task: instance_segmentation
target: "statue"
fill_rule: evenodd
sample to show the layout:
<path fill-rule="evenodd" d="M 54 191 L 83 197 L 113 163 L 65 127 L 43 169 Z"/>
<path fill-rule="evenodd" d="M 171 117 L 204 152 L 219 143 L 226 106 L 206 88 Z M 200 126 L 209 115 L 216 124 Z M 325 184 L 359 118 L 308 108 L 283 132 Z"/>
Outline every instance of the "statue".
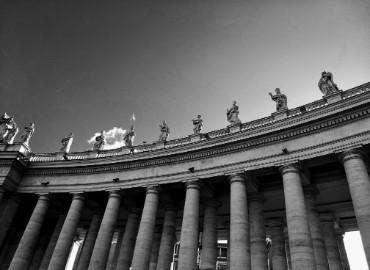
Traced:
<path fill-rule="evenodd" d="M 335 93 L 340 92 L 340 91 L 337 86 L 333 81 L 333 77 L 332 73 L 323 71 L 321 75 L 321 77 L 319 81 L 318 86 L 321 91 L 325 96 L 328 95 Z"/>
<path fill-rule="evenodd" d="M 16 135 L 17 134 L 19 130 L 14 120 L 14 117 L 10 116 L 7 115 L 6 112 L 5 112 L 0 119 L 0 143 L 7 144 L 12 144 Z"/>
<path fill-rule="evenodd" d="M 158 126 L 160 126 L 160 129 L 161 133 L 159 137 L 159 141 L 167 141 L 168 135 L 169 137 L 170 130 L 166 123 L 166 121 L 163 121 L 163 124 Z"/>
<path fill-rule="evenodd" d="M 62 146 L 60 149 L 60 151 L 65 153 L 69 153 L 71 145 L 72 145 L 74 134 L 71 132 L 69 135 L 61 140 Z"/>
<path fill-rule="evenodd" d="M 130 131 L 126 133 L 124 137 L 125 145 L 129 147 L 133 147 L 133 142 L 136 134 L 134 130 L 134 126 L 132 124 Z"/>
<path fill-rule="evenodd" d="M 93 146 L 93 150 L 103 150 L 104 146 L 106 143 L 105 137 L 104 130 L 102 130 L 100 135 L 95 138 L 95 142 L 96 141 Z"/>
<path fill-rule="evenodd" d="M 195 135 L 196 134 L 199 134 L 201 132 L 203 124 L 203 120 L 201 119 L 201 115 L 199 115 L 198 114 L 197 119 L 192 120 L 194 126 L 193 130 Z"/>
<path fill-rule="evenodd" d="M 27 144 L 28 146 L 29 142 L 29 141 L 34 132 L 35 128 L 34 127 L 34 123 L 30 123 L 30 124 L 31 125 L 24 127 L 24 131 L 21 137 L 21 142 Z"/>
<path fill-rule="evenodd" d="M 282 94 L 281 93 L 279 88 L 276 88 L 275 90 L 276 94 L 274 96 L 270 91 L 269 95 L 271 96 L 272 100 L 276 102 L 276 111 L 279 112 L 283 111 L 288 109 L 287 104 L 287 99 L 286 95 Z"/>
<path fill-rule="evenodd" d="M 234 101 L 233 104 L 230 109 L 227 110 L 227 119 L 230 124 L 232 124 L 232 125 L 241 123 L 241 121 L 238 117 L 239 112 L 238 107 L 236 104 L 236 101 Z"/>

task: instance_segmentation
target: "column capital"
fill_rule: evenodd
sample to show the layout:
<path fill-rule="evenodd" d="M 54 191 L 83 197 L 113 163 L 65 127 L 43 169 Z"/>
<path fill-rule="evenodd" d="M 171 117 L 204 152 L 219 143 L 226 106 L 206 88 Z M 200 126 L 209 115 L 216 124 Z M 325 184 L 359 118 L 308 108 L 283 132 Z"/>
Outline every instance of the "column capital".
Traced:
<path fill-rule="evenodd" d="M 49 193 L 37 193 L 38 197 L 39 195 L 39 200 L 41 200 L 50 201 L 52 197 L 53 196 Z"/>
<path fill-rule="evenodd" d="M 228 176 L 228 179 L 230 183 L 231 184 L 235 182 L 240 182 L 245 183 L 246 181 L 246 177 L 244 173 L 234 173 L 236 174 L 232 174 Z"/>
<path fill-rule="evenodd" d="M 255 193 L 248 193 L 248 199 L 249 203 L 251 201 L 255 201 L 263 203 L 263 202 L 267 200 L 266 199 L 262 193 L 258 192 L 253 192 Z"/>
<path fill-rule="evenodd" d="M 192 181 L 188 181 L 185 183 L 186 189 L 198 189 L 199 191 L 200 187 L 200 181 L 198 180 L 190 180 Z"/>
<path fill-rule="evenodd" d="M 109 198 L 114 197 L 118 198 L 119 199 L 120 199 L 122 195 L 120 190 L 112 190 L 108 191 L 109 193 Z"/>
<path fill-rule="evenodd" d="M 221 205 L 217 200 L 213 199 L 204 199 L 203 202 L 205 206 L 209 206 L 215 208 L 221 207 L 219 206 Z"/>
<path fill-rule="evenodd" d="M 315 185 L 307 185 L 303 187 L 303 189 L 304 195 L 306 199 L 311 199 L 316 200 L 316 196 L 320 193 L 318 189 L 317 189 Z"/>
<path fill-rule="evenodd" d="M 175 203 L 165 203 L 164 206 L 165 210 L 177 211 L 177 207 Z"/>
<path fill-rule="evenodd" d="M 267 220 L 267 223 L 270 228 L 275 227 L 280 227 L 284 228 L 286 225 L 286 224 L 283 218 L 271 218 Z"/>
<path fill-rule="evenodd" d="M 330 212 L 326 213 L 321 213 L 319 214 L 320 218 L 320 222 L 334 222 L 335 218 L 334 214 Z"/>
<path fill-rule="evenodd" d="M 157 185 L 154 185 L 146 187 L 146 194 L 159 194 L 159 186 Z"/>
<path fill-rule="evenodd" d="M 339 161 L 343 164 L 347 161 L 351 159 L 359 159 L 364 160 L 364 152 L 360 150 L 356 149 L 350 149 L 352 150 L 347 150 L 341 153 L 338 158 L 339 158 Z"/>
<path fill-rule="evenodd" d="M 129 210 L 129 214 L 132 214 L 141 215 L 142 211 L 140 208 L 133 206 L 128 209 Z"/>
<path fill-rule="evenodd" d="M 72 200 L 79 200 L 84 201 L 86 197 L 86 194 L 84 193 L 74 193 L 72 194 L 73 196 Z"/>
<path fill-rule="evenodd" d="M 302 169 L 300 165 L 295 163 L 290 164 L 284 165 L 279 168 L 279 170 L 282 176 L 283 175 L 287 173 L 295 173 L 299 174 L 301 173 L 301 169 Z"/>

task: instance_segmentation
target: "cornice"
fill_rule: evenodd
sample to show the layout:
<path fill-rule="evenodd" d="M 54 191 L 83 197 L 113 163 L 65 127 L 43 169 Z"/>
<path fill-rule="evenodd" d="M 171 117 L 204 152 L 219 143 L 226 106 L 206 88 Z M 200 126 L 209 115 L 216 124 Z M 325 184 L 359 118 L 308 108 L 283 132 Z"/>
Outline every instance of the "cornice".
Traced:
<path fill-rule="evenodd" d="M 366 117 L 370 114 L 370 106 L 352 111 L 316 122 L 291 128 L 291 129 L 263 135 L 255 138 L 250 138 L 240 141 L 207 149 L 197 149 L 192 152 L 189 151 L 184 153 L 150 158 L 142 160 L 132 161 L 121 163 L 92 165 L 88 167 L 65 167 L 49 168 L 46 166 L 42 168 L 29 168 L 26 175 L 41 175 L 64 174 L 81 174 L 100 173 L 116 171 L 121 171 L 146 167 L 151 166 L 158 166 L 201 159 L 225 154 L 229 153 L 242 151 L 266 145 L 269 145 L 291 139 L 309 135 L 314 133 L 318 133 L 347 124 L 347 123 L 359 120 Z"/>

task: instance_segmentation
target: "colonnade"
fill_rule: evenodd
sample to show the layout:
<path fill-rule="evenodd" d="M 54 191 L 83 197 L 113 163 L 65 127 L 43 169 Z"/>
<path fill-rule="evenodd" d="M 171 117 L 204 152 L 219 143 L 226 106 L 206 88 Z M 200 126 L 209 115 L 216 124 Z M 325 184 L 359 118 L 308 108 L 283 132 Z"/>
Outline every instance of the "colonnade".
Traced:
<path fill-rule="evenodd" d="M 350 269 L 343 241 L 342 232 L 334 229 L 334 216 L 329 214 L 320 215 L 317 211 L 315 200 L 317 192 L 313 186 L 302 186 L 301 169 L 298 164 L 289 164 L 279 168 L 283 182 L 286 216 L 265 220 L 263 209 L 264 198 L 261 192 L 248 190 L 248 178 L 243 174 L 237 173 L 229 176 L 230 190 L 230 212 L 228 254 L 228 270 L 289 270 L 319 270 Z M 156 222 L 160 190 L 159 186 L 147 186 L 144 205 L 142 209 L 135 206 L 130 208 L 124 231 L 121 232 L 113 252 L 111 246 L 123 194 L 120 190 L 108 191 L 108 201 L 104 211 L 98 211 L 93 217 L 75 262 L 74 269 L 101 270 L 105 269 L 126 270 L 170 270 L 173 257 L 173 251 L 176 240 L 180 240 L 178 270 L 195 270 L 199 266 L 203 270 L 215 270 L 217 258 L 217 213 L 219 205 L 216 198 L 207 198 L 204 202 L 204 210 L 201 258 L 198 262 L 200 209 L 202 185 L 198 180 L 186 182 L 186 191 L 181 230 L 181 239 L 176 239 L 175 232 L 176 228 L 177 206 L 170 203 L 166 204 L 163 225 L 160 230 L 156 230 Z M 38 266 L 34 269 L 64 270 L 86 200 L 86 193 L 77 193 L 72 195 L 72 202 L 66 215 L 60 215 L 42 253 L 35 252 L 42 233 L 42 228 L 53 194 L 39 194 L 37 202 L 10 263 L 9 270 L 28 270 L 37 255 Z M 370 181 L 362 153 L 356 149 L 341 153 L 340 158 L 345 170 L 354 208 L 368 263 L 370 266 Z M 6 243 L 2 243 L 10 223 L 3 214 L 0 221 L 4 229 L 0 233 L 0 243 L 7 248 Z M 8 205 L 11 220 L 14 217 L 17 207 L 17 198 Z M 271 251 L 267 253 L 266 237 L 269 233 L 272 242 Z M 111 264 L 107 264 L 111 252 Z"/>

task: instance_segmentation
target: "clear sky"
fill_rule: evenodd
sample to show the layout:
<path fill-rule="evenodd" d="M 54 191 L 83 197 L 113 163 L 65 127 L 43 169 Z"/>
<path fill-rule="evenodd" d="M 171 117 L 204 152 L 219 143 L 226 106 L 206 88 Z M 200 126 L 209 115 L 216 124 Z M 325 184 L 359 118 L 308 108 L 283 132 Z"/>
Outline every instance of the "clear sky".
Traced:
<path fill-rule="evenodd" d="M 243 122 L 270 115 L 276 109 L 268 94 L 278 87 L 288 96 L 288 107 L 293 108 L 321 98 L 317 83 L 323 70 L 332 72 L 339 88 L 344 90 L 370 81 L 370 5 L 368 0 L 265 0 L 172 0 L 72 1 L 58 0 L 32 1 L 2 0 L 0 4 L 0 110 L 14 116 L 20 128 L 19 138 L 25 125 L 34 121 L 36 130 L 29 144 L 34 152 L 48 152 L 59 151 L 61 138 L 72 132 L 76 133 L 71 151 L 83 151 L 92 147 L 86 142 L 99 130 L 128 129 L 131 123 L 129 118 L 135 113 L 136 144 L 158 140 L 159 124 L 165 119 L 171 129 L 170 139 L 184 137 L 192 133 L 192 120 L 200 113 L 204 120 L 204 133 L 227 126 L 225 112 L 234 99 L 239 103 L 240 117 Z"/>

